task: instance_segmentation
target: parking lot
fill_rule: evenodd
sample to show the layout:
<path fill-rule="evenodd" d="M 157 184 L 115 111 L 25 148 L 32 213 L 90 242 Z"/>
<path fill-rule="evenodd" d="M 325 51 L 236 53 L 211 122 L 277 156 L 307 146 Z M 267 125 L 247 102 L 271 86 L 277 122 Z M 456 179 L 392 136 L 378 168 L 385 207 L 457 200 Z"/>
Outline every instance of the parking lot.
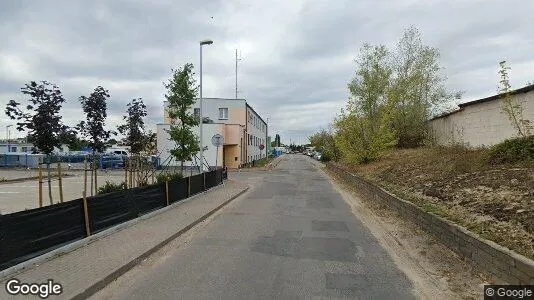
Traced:
<path fill-rule="evenodd" d="M 15 212 L 39 207 L 39 190 L 38 179 L 27 180 L 14 182 L 0 182 L 0 214 L 7 214 Z M 84 178 L 83 165 L 80 170 L 79 168 L 64 169 L 61 174 L 68 175 L 63 178 L 63 193 L 64 201 L 74 200 L 83 196 Z M 98 175 L 97 180 L 98 186 L 102 186 L 107 181 L 115 183 L 125 182 L 125 170 L 117 169 L 119 170 L 98 170 Z M 38 169 L 5 169 L 0 171 L 0 179 L 4 178 L 5 180 L 33 177 L 38 175 Z M 47 172 L 43 169 L 43 206 L 51 205 L 48 194 Z M 52 199 L 54 204 L 60 202 L 59 185 L 57 178 L 52 178 L 51 184 L 52 188 Z M 198 170 L 186 170 L 184 176 L 195 175 L 199 173 Z M 87 194 L 90 196 L 90 172 L 88 172 Z M 162 172 L 180 172 L 175 169 L 169 169 L 165 170 L 158 170 L 155 174 Z M 57 174 L 57 169 L 52 169 L 50 174 Z M 150 183 L 153 178 L 149 178 Z"/>
<path fill-rule="evenodd" d="M 38 180 L 28 180 L 24 181 L 9 183 L 0 183 L 0 214 L 7 214 L 18 211 L 35 208 L 39 207 L 39 189 Z M 81 198 L 84 184 L 84 176 L 83 171 L 78 170 L 64 171 L 72 176 L 63 178 L 63 189 L 64 201 L 75 200 L 73 199 Z M 124 181 L 124 171 L 119 170 L 113 171 L 105 171 L 99 170 L 97 179 L 99 187 L 107 181 L 118 183 Z M 38 175 L 38 170 L 0 170 L 0 178 L 10 179 L 34 176 Z M 52 189 L 53 203 L 57 203 L 60 201 L 58 180 L 54 177 L 51 183 Z M 48 194 L 48 184 L 45 176 L 43 186 L 43 206 L 50 205 Z M 90 195 L 89 189 L 91 184 L 88 181 L 88 195 Z"/>

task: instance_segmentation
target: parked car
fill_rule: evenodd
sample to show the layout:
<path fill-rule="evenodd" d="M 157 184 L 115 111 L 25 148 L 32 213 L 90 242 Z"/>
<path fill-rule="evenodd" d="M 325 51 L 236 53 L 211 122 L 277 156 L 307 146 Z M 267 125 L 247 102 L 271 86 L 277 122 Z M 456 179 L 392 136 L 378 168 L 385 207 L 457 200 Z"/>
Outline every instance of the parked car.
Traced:
<path fill-rule="evenodd" d="M 122 156 L 120 155 L 106 155 L 101 158 L 101 168 L 104 169 L 109 169 L 124 168 L 124 160 Z"/>
<path fill-rule="evenodd" d="M 321 160 L 322 154 L 320 152 L 316 151 L 314 151 L 312 155 L 312 157 L 318 160 Z"/>

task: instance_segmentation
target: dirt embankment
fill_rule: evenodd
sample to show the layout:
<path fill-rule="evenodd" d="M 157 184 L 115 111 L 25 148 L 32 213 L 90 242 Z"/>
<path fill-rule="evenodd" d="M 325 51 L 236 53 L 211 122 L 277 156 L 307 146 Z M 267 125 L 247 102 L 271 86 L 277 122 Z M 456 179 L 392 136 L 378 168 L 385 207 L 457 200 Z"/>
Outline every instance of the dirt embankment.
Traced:
<path fill-rule="evenodd" d="M 468 228 L 486 238 L 511 249 L 534 260 L 534 164 L 510 165 L 492 165 L 487 163 L 487 150 L 470 150 L 459 148 L 420 148 L 414 149 L 393 151 L 375 162 L 363 165 L 349 165 L 348 169 L 373 181 L 401 197 L 413 202 L 426 210 L 431 211 Z"/>

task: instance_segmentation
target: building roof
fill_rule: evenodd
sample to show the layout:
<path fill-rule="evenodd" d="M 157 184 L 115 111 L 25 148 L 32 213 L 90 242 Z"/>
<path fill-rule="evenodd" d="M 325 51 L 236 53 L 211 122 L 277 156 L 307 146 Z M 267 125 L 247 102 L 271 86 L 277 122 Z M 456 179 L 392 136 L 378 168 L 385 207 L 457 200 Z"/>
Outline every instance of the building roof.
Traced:
<path fill-rule="evenodd" d="M 495 100 L 501 98 L 501 94 L 496 94 L 498 95 L 495 95 L 480 99 L 464 103 L 457 105 L 461 108 L 472 105 Z M 534 84 L 533 84 L 509 92 L 510 95 L 515 95 L 532 91 L 534 91 Z"/>
<path fill-rule="evenodd" d="M 260 114 L 257 113 L 252 106 L 247 103 L 249 102 L 246 102 L 246 106 L 250 108 L 259 118 L 266 126 L 268 125 L 267 122 L 264 121 L 260 115 Z"/>
<path fill-rule="evenodd" d="M 441 114 L 430 119 L 428 120 L 430 121 L 448 116 L 456 113 L 462 111 L 465 107 L 478 104 L 492 101 L 500 99 L 502 96 L 501 94 L 497 94 L 491 96 L 471 101 L 459 104 L 458 105 L 458 109 L 457 109 L 453 111 Z M 532 91 L 534 91 L 534 84 L 532 84 L 509 92 L 510 95 L 515 95 L 525 93 Z"/>

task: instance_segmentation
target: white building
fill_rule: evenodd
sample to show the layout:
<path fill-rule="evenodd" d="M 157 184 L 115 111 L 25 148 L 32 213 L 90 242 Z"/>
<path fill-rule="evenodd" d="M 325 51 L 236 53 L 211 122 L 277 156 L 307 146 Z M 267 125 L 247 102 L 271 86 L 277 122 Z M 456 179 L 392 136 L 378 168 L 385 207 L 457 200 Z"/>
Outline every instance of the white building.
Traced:
<path fill-rule="evenodd" d="M 230 168 L 239 168 L 246 164 L 251 164 L 268 156 L 266 146 L 268 131 L 267 124 L 253 108 L 243 99 L 203 98 L 203 145 L 208 147 L 203 153 L 208 166 L 226 166 Z M 170 150 L 175 148 L 174 142 L 169 139 L 169 135 L 166 130 L 169 130 L 172 122 L 167 113 L 167 101 L 164 101 L 164 123 L 157 125 L 157 147 L 162 165 L 179 166 L 180 162 L 174 160 L 170 154 Z M 221 134 L 224 139 L 224 145 L 218 149 L 212 143 L 212 137 L 216 134 Z M 199 104 L 197 100 L 191 112 L 199 116 Z M 200 161 L 184 162 L 184 166 L 198 166 Z M 195 135 L 199 138 L 199 126 L 192 128 Z"/>
<path fill-rule="evenodd" d="M 513 126 L 507 114 L 502 109 L 501 95 L 494 95 L 489 97 L 461 104 L 456 111 L 433 118 L 428 122 L 432 136 L 438 145 L 450 145 L 459 144 L 471 147 L 486 147 L 491 146 L 511 138 L 517 137 L 517 131 Z M 510 96 L 523 110 L 523 117 L 528 120 L 534 123 L 534 85 L 530 85 L 510 92 Z"/>
<path fill-rule="evenodd" d="M 22 142 L 14 140 L 15 141 L 8 142 L 10 143 L 4 142 L 0 143 L 0 153 L 32 153 L 33 149 L 34 149 L 34 145 L 31 143 Z M 69 152 L 69 149 L 67 145 L 61 145 L 60 149 L 56 147 L 53 152 L 56 153 L 62 153 Z"/>
<path fill-rule="evenodd" d="M 33 144 L 29 143 L 22 143 L 17 141 L 13 141 L 8 143 L 6 142 L 0 143 L 0 153 L 16 152 L 31 153 L 33 148 Z"/>

